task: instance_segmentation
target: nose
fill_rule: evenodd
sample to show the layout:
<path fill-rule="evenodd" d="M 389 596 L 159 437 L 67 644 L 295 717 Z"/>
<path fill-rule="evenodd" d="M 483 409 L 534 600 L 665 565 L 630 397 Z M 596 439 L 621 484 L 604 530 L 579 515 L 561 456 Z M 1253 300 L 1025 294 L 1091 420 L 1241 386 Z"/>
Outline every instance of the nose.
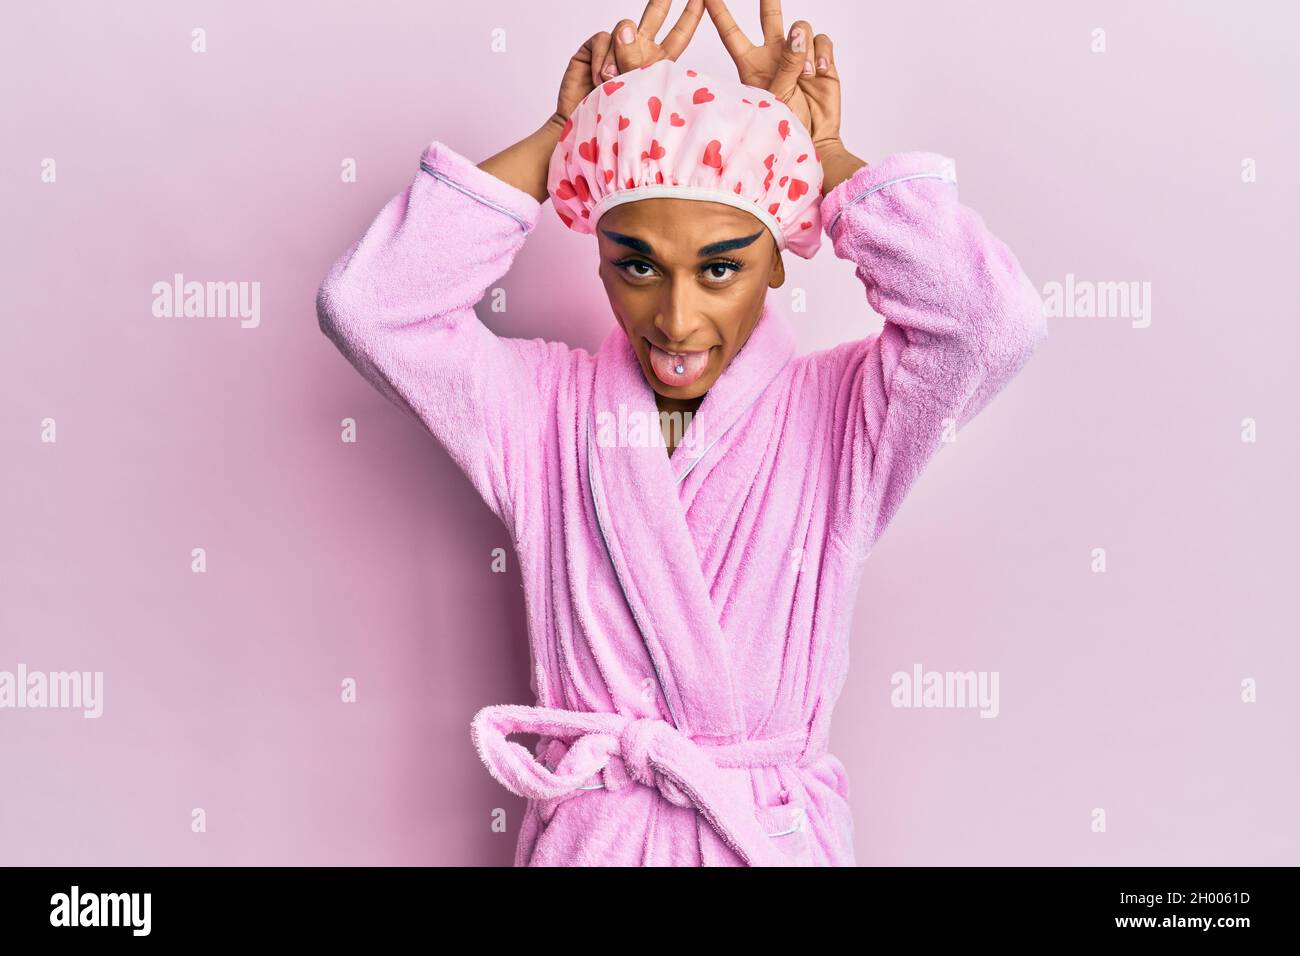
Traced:
<path fill-rule="evenodd" d="M 664 347 L 670 350 L 698 347 L 691 342 L 700 323 L 692 289 L 687 283 L 669 282 L 666 286 L 655 323 L 665 340 Z"/>

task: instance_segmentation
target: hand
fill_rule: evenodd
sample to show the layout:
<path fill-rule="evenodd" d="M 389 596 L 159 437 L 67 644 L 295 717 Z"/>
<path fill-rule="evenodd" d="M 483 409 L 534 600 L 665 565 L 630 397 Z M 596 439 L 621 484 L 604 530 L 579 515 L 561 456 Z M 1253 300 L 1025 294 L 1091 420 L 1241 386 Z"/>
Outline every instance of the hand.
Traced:
<path fill-rule="evenodd" d="M 661 44 L 654 39 L 671 6 L 671 0 L 649 0 L 639 26 L 630 20 L 619 21 L 612 32 L 600 32 L 589 38 L 570 60 L 565 72 L 557 99 L 557 110 L 547 122 L 560 130 L 581 101 L 598 85 L 617 75 L 667 58 L 676 60 L 686 48 L 703 16 L 704 0 L 690 0 L 677 23 Z M 620 35 L 624 27 L 631 32 L 631 42 L 624 41 Z"/>
<path fill-rule="evenodd" d="M 671 7 L 671 0 L 649 0 L 638 26 L 629 19 L 619 21 L 612 32 L 613 46 L 600 61 L 597 82 L 603 82 L 622 73 L 666 59 L 676 60 L 687 47 L 703 15 L 706 0 L 689 0 L 677 23 L 660 44 L 655 38 Z M 631 41 L 624 41 L 624 29 L 631 31 Z"/>
<path fill-rule="evenodd" d="M 811 104 L 800 78 L 814 75 L 813 58 L 817 51 L 811 28 L 807 21 L 799 20 L 793 24 L 788 38 L 784 31 L 780 0 L 760 0 L 760 21 L 763 32 L 763 44 L 759 47 L 752 44 L 737 24 L 722 0 L 705 0 L 705 5 L 726 49 L 736 64 L 740 81 L 745 84 L 770 91 L 794 112 L 806 129 L 812 132 Z"/>
<path fill-rule="evenodd" d="M 808 106 L 810 114 L 810 122 L 807 128 L 818 152 L 825 152 L 842 145 L 840 138 L 841 90 L 831 39 L 826 34 L 818 34 L 814 39 L 812 61 L 815 65 L 811 75 L 801 74 L 798 84 Z"/>
<path fill-rule="evenodd" d="M 811 124 L 808 128 L 823 169 L 821 192 L 823 196 L 850 177 L 867 163 L 846 149 L 840 137 L 840 85 L 831 39 L 823 33 L 814 38 L 813 61 L 815 65 L 813 75 L 800 75 L 799 84 L 809 105 Z"/>
<path fill-rule="evenodd" d="M 548 122 L 562 128 L 579 103 L 602 81 L 598 73 L 599 66 L 604 62 L 611 45 L 611 35 L 608 31 L 595 34 L 584 43 L 570 60 L 563 77 L 557 99 L 557 109 Z"/>

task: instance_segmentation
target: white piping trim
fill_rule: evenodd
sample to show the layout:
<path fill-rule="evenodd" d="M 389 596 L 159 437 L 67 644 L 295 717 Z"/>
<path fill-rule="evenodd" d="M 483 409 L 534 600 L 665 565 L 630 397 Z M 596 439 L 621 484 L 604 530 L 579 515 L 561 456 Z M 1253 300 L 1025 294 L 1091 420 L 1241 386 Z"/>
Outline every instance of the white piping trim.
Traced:
<path fill-rule="evenodd" d="M 615 561 L 609 545 L 601 498 L 597 491 L 591 462 L 593 457 L 591 426 L 591 418 L 586 418 L 588 483 L 599 532 L 607 556 L 615 572 L 616 578 L 629 610 L 640 633 L 667 708 L 672 725 L 679 730 L 683 730 L 683 724 L 678 718 L 672 706 L 672 698 L 658 663 L 656 655 L 647 636 L 649 632 L 632 602 L 619 562 Z"/>
<path fill-rule="evenodd" d="M 485 198 L 461 185 L 444 174 L 434 169 L 425 161 L 421 159 L 420 168 L 440 181 L 449 185 L 468 196 L 492 208 L 509 216 L 517 222 L 526 233 L 529 229 L 529 223 L 510 210 Z"/>
<path fill-rule="evenodd" d="M 713 446 L 723 436 L 720 434 L 702 451 L 700 455 L 693 458 L 690 464 L 681 475 L 677 478 L 676 483 L 679 484 L 684 480 L 693 468 L 697 465 Z"/>
<path fill-rule="evenodd" d="M 776 836 L 781 836 L 804 831 L 807 826 L 807 812 L 806 807 L 799 805 L 795 807 L 794 823 L 785 830 L 768 833 L 767 835 L 771 837 Z"/>
<path fill-rule="evenodd" d="M 743 415 L 745 410 L 742 410 L 725 429 L 710 442 L 699 455 L 693 458 L 690 465 L 686 469 L 676 480 L 675 484 L 680 484 L 694 468 L 716 444 L 735 424 Z M 779 375 L 792 359 L 788 357 L 772 378 L 773 381 Z M 753 400 L 746 409 L 753 405 Z"/>
<path fill-rule="evenodd" d="M 784 251 L 786 247 L 784 232 L 775 217 L 753 201 L 745 198 L 732 191 L 688 184 L 649 184 L 606 194 L 596 203 L 591 212 L 590 220 L 594 226 L 606 210 L 623 203 L 652 198 L 677 198 L 716 202 L 732 206 L 750 213 L 764 223 L 773 234 L 779 251 Z"/>
<path fill-rule="evenodd" d="M 938 179 L 956 185 L 956 179 L 941 173 L 918 173 L 893 178 L 875 185 L 863 191 L 852 199 L 842 204 L 836 215 L 827 227 L 827 233 L 833 236 L 834 227 L 847 208 L 875 192 L 887 186 L 906 181 L 925 178 Z"/>

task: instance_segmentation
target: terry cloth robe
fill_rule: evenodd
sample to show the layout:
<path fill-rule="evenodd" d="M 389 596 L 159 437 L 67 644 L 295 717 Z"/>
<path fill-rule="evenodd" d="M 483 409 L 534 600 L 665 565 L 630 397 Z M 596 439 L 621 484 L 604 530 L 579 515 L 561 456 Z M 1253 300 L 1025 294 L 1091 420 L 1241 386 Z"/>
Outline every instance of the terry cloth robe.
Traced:
<path fill-rule="evenodd" d="M 660 434 L 655 399 L 624 333 L 616 322 L 596 354 L 557 342 L 496 336 L 477 317 L 473 306 L 502 278 L 539 219 L 540 203 L 436 140 L 426 150 L 409 188 L 393 198 L 327 275 L 317 296 L 320 327 L 361 373 L 437 438 L 511 534 L 525 587 L 533 705 L 488 705 L 471 718 L 471 738 L 490 774 L 526 801 L 515 865 L 854 865 L 847 771 L 827 747 L 832 711 L 846 677 L 851 613 L 866 558 L 928 459 L 1012 378 L 1047 333 L 1039 296 L 1008 249 L 958 199 L 950 161 L 931 153 L 900 153 L 862 169 L 825 196 L 821 220 L 837 256 L 853 262 L 871 307 L 885 319 L 882 331 L 818 352 L 796 356 L 791 326 L 770 297 L 750 338 L 707 393 L 670 460 Z M 507 737 L 514 733 L 541 735 L 533 751 Z"/>

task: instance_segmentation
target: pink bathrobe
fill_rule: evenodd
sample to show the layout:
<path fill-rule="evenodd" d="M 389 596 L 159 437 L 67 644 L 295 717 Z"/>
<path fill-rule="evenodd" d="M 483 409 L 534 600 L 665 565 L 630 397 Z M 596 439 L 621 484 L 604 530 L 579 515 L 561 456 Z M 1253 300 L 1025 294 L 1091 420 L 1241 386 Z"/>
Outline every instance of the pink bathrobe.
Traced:
<path fill-rule="evenodd" d="M 855 861 L 846 771 L 827 746 L 833 708 L 846 677 L 851 613 L 866 557 L 946 433 L 970 420 L 1015 375 L 1047 333 L 1039 296 L 1013 255 L 958 198 L 950 164 L 937 154 L 903 153 L 864 168 L 826 195 L 821 220 L 837 256 L 852 261 L 884 330 L 826 350 L 797 356 L 789 323 L 770 296 L 753 334 L 707 394 L 670 460 L 660 438 L 606 427 L 613 420 L 657 421 L 654 394 L 616 322 L 596 355 L 558 342 L 498 337 L 479 321 L 473 307 L 506 272 L 542 213 L 540 203 L 435 140 L 409 188 L 386 204 L 364 236 L 333 265 L 318 294 L 319 325 L 357 369 L 436 437 L 512 535 L 525 585 L 534 705 L 486 706 L 470 723 L 473 741 L 492 776 L 527 800 L 515 865 L 852 865 Z M 512 732 L 541 734 L 534 752 L 507 738 Z"/>

